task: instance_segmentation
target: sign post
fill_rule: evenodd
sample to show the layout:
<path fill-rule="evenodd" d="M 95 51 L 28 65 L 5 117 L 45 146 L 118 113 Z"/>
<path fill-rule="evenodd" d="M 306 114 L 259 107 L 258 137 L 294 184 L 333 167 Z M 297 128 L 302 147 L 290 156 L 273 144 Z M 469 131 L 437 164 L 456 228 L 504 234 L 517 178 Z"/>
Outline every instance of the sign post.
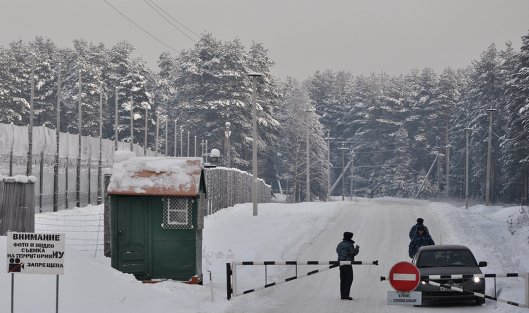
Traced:
<path fill-rule="evenodd" d="M 390 269 L 389 277 L 390 285 L 397 291 L 388 291 L 388 304 L 420 305 L 422 302 L 422 292 L 412 292 L 418 286 L 420 279 L 420 274 L 418 268 L 410 262 L 399 262 Z"/>
<path fill-rule="evenodd" d="M 11 293 L 11 312 L 14 313 L 14 278 L 15 274 L 46 274 L 57 275 L 56 285 L 56 312 L 58 312 L 59 275 L 64 275 L 64 269 L 65 239 L 65 234 L 45 234 L 29 233 L 7 232 L 7 272 L 12 274 Z"/>

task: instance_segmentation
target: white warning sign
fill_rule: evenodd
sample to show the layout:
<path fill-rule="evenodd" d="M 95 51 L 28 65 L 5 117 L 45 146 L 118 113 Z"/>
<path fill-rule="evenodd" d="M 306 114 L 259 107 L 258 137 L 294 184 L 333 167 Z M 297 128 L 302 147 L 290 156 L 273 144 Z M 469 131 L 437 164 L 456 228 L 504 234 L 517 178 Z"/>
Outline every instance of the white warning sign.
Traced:
<path fill-rule="evenodd" d="M 42 274 L 64 275 L 65 234 L 45 234 L 29 233 L 7 232 L 7 261 L 8 267 L 6 272 L 11 273 Z"/>

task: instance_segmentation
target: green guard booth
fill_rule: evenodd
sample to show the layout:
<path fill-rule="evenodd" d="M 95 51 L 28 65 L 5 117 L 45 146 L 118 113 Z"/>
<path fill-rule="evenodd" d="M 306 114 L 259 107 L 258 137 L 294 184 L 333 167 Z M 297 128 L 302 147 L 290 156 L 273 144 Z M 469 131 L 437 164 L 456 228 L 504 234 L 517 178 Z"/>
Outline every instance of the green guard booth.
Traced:
<path fill-rule="evenodd" d="M 132 274 L 138 279 L 144 281 L 163 279 L 169 279 L 198 282 L 202 282 L 202 233 L 206 192 L 202 158 L 131 157 L 124 160 L 115 162 L 108 190 L 110 201 L 111 223 L 111 266 L 119 271 Z"/>

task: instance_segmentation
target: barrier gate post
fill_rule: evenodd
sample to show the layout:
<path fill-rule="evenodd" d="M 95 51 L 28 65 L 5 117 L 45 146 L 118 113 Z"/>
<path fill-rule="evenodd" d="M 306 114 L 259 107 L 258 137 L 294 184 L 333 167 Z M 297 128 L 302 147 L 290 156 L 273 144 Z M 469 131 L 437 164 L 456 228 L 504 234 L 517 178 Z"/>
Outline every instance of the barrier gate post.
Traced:
<path fill-rule="evenodd" d="M 529 273 L 526 273 L 525 278 L 525 303 L 528 308 L 529 306 Z"/>

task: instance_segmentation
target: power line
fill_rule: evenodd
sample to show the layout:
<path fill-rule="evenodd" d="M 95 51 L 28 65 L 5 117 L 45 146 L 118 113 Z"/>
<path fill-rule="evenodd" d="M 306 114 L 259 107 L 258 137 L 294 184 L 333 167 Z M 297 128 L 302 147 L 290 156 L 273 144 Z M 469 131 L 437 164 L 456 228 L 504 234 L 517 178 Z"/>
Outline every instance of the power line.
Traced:
<path fill-rule="evenodd" d="M 526 134 L 528 130 L 526 130 L 519 135 L 513 138 L 503 138 L 506 136 L 501 136 L 497 135 L 493 130 L 492 132 L 493 134 L 501 140 L 509 141 L 518 139 L 519 138 L 525 134 Z"/>
<path fill-rule="evenodd" d="M 144 0 L 144 2 L 148 5 L 159 15 L 164 19 L 171 25 L 181 33 L 189 39 L 195 43 L 197 43 L 197 41 L 193 39 L 184 32 L 169 20 L 154 7 L 148 0 Z M 154 2 L 153 3 L 154 5 Z"/>
<path fill-rule="evenodd" d="M 106 0 L 102 0 L 106 3 L 117 12 L 126 19 L 134 25 L 141 30 L 160 43 L 164 45 L 172 50 L 176 52 L 178 52 L 179 51 L 168 44 L 158 38 L 148 31 L 143 28 L 135 22 L 120 11 Z"/>
<path fill-rule="evenodd" d="M 172 19 L 177 23 L 193 34 L 198 38 L 202 37 L 201 36 L 197 34 L 190 29 L 182 23 L 180 22 L 172 16 L 166 11 L 154 2 L 154 0 L 150 0 L 152 4 L 153 4 L 159 9 Z"/>

